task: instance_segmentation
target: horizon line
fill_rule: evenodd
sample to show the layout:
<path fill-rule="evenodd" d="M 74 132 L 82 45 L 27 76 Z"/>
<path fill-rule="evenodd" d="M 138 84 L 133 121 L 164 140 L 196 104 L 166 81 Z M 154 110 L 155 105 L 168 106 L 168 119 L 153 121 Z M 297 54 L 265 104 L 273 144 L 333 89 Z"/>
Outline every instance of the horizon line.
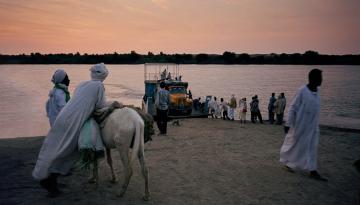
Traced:
<path fill-rule="evenodd" d="M 290 55 L 295 54 L 299 54 L 303 55 L 307 52 L 314 52 L 318 54 L 319 55 L 340 56 L 353 55 L 360 55 L 360 53 L 334 54 L 320 53 L 317 51 L 312 50 L 308 50 L 302 53 L 297 52 L 289 53 L 273 53 L 275 52 L 267 53 L 249 53 L 243 52 L 239 53 L 231 51 L 225 51 L 222 53 L 208 53 L 204 52 L 196 53 L 184 53 L 186 52 L 180 53 L 166 53 L 162 52 L 156 53 L 149 51 L 147 52 L 149 53 L 139 53 L 133 50 L 127 53 L 125 52 L 123 53 L 119 53 L 115 51 L 110 53 L 111 52 L 105 53 L 91 53 L 81 52 L 77 51 L 72 53 L 65 52 L 61 53 L 45 53 L 37 52 L 25 53 L 12 54 L 4 53 L 0 53 L 0 55 L 4 56 L 7 55 L 12 56 L 29 55 L 33 54 L 48 55 L 60 55 L 64 54 L 68 55 L 70 54 L 77 55 L 75 54 L 84 55 L 107 55 L 111 54 L 111 55 L 115 54 L 119 54 L 119 55 L 135 53 L 139 55 L 149 55 L 150 52 L 154 55 L 162 55 L 160 54 L 167 55 L 181 55 L 185 54 L 190 55 L 197 55 L 201 54 L 212 55 L 223 55 L 225 52 L 234 53 L 238 55 L 243 54 L 247 54 L 251 56 L 258 55 L 278 55 L 285 54 Z"/>

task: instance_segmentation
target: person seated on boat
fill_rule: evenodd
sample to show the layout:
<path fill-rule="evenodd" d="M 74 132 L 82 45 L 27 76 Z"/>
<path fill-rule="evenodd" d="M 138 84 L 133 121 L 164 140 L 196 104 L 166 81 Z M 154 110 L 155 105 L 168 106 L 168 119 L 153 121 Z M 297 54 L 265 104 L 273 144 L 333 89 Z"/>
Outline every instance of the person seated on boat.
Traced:
<path fill-rule="evenodd" d="M 160 76 L 161 80 L 165 80 L 166 78 L 166 69 L 164 69 L 161 74 Z"/>
<path fill-rule="evenodd" d="M 169 72 L 166 79 L 168 80 L 172 80 L 171 73 L 172 72 Z"/>
<path fill-rule="evenodd" d="M 182 81 L 182 75 L 180 75 L 178 80 L 181 81 Z"/>

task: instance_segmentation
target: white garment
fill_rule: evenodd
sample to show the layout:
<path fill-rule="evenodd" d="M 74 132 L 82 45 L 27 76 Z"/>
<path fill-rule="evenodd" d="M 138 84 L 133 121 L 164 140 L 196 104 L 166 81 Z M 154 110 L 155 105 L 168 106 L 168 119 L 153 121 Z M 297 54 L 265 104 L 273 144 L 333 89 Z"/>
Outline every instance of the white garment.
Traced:
<path fill-rule="evenodd" d="M 41 180 L 47 178 L 50 173 L 55 173 L 66 174 L 69 172 L 77 158 L 77 150 L 79 133 L 84 123 L 90 116 L 95 109 L 99 109 L 106 106 L 104 92 L 104 87 L 101 79 L 97 80 L 93 80 L 80 83 L 76 89 L 73 96 L 63 109 L 59 114 L 43 143 L 34 169 L 32 174 L 35 180 Z"/>
<path fill-rule="evenodd" d="M 49 94 L 49 98 L 47 102 L 46 103 L 46 110 L 47 116 L 49 119 L 50 127 L 52 127 L 56 118 L 58 114 L 65 105 L 66 103 L 66 94 L 62 89 L 58 88 L 54 88 L 50 90 Z M 52 77 L 51 82 L 67 89 L 67 85 L 61 84 L 64 79 L 67 75 L 67 73 L 62 69 L 57 69 L 54 73 Z"/>
<path fill-rule="evenodd" d="M 233 108 L 229 107 L 229 111 L 228 115 L 231 120 L 234 120 L 235 118 L 235 108 Z"/>
<path fill-rule="evenodd" d="M 66 96 L 65 92 L 61 89 L 57 88 L 53 88 L 49 93 L 49 98 L 46 104 L 46 109 L 47 117 L 49 118 L 50 126 L 51 127 L 52 127 L 54 123 L 57 116 L 61 110 L 66 104 Z"/>
<path fill-rule="evenodd" d="M 239 103 L 239 119 L 242 120 L 246 120 L 246 112 L 244 112 L 244 109 L 247 110 L 247 106 L 246 101 L 242 100 L 240 100 Z"/>
<path fill-rule="evenodd" d="M 212 109 L 216 111 L 217 107 L 217 102 L 216 101 L 212 99 L 208 104 L 208 108 L 209 112 L 210 113 Z"/>
<path fill-rule="evenodd" d="M 217 117 L 221 117 L 222 116 L 221 111 L 221 106 L 220 102 L 215 101 L 215 116 Z"/>
<path fill-rule="evenodd" d="M 106 77 L 107 77 L 109 73 L 104 63 L 101 63 L 97 64 L 93 66 L 89 69 L 91 72 L 91 79 L 93 80 L 104 81 Z"/>
<path fill-rule="evenodd" d="M 299 89 L 291 105 L 288 114 L 288 119 L 285 125 L 291 127 L 287 135 L 286 133 L 285 139 L 280 152 L 280 161 L 291 168 L 297 168 L 308 171 L 317 170 L 317 147 L 319 139 L 319 126 L 320 98 L 319 88 L 317 92 L 313 92 L 305 85 Z"/>

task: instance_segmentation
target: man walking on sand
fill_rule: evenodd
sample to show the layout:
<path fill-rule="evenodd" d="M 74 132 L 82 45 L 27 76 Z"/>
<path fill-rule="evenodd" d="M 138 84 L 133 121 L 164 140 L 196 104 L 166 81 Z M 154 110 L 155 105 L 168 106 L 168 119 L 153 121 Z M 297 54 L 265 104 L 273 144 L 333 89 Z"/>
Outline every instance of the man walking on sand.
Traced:
<path fill-rule="evenodd" d="M 296 94 L 293 100 L 288 113 L 288 119 L 285 125 L 284 130 L 286 134 L 285 139 L 280 152 L 280 161 L 284 164 L 286 169 L 291 172 L 295 169 L 299 168 L 310 172 L 310 177 L 317 180 L 328 181 L 317 173 L 317 149 L 319 138 L 319 124 L 320 102 L 320 95 L 318 86 L 320 86 L 322 82 L 322 71 L 318 69 L 314 69 L 309 72 L 309 84 L 302 86 Z"/>

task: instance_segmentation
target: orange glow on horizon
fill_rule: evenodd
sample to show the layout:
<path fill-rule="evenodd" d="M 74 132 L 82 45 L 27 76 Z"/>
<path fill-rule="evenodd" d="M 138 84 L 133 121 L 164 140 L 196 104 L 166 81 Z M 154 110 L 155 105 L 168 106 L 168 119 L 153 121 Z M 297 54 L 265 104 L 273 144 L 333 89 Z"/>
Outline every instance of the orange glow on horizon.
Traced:
<path fill-rule="evenodd" d="M 45 53 L 114 53 L 127 53 L 133 50 L 139 53 L 145 54 L 149 51 L 155 53 L 213 53 L 221 54 L 225 51 L 232 51 L 238 53 L 302 53 L 308 50 L 313 50 L 327 54 L 360 54 L 360 2 L 356 0 L 299 0 L 295 1 L 283 0 L 274 1 L 266 0 L 207 0 L 201 1 L 179 0 L 107 0 L 103 1 L 87 0 L 74 1 L 70 0 L 18 0 L 12 1 L 0 0 L 0 54 L 15 54 L 36 52 Z"/>

